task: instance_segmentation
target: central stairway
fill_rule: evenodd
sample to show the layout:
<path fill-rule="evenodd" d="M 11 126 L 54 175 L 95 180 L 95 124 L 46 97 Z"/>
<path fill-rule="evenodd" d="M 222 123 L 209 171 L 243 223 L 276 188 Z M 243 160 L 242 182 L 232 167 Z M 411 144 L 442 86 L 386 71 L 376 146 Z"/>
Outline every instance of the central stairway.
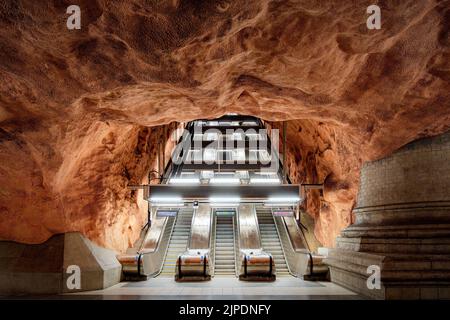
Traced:
<path fill-rule="evenodd" d="M 173 277 L 175 273 L 176 263 L 178 256 L 186 251 L 188 244 L 190 233 L 192 219 L 193 213 L 193 209 L 183 209 L 178 212 L 177 219 L 171 236 L 169 245 L 167 253 L 162 270 L 159 276 L 168 276 Z"/>
<path fill-rule="evenodd" d="M 264 251 L 268 253 L 272 254 L 275 263 L 276 273 L 277 276 L 290 276 L 290 274 L 279 237 L 278 233 L 270 208 L 260 208 L 256 208 L 261 237 L 261 244 Z"/>
<path fill-rule="evenodd" d="M 215 276 L 235 276 L 235 254 L 233 216 L 217 216 L 216 220 L 215 265 Z"/>

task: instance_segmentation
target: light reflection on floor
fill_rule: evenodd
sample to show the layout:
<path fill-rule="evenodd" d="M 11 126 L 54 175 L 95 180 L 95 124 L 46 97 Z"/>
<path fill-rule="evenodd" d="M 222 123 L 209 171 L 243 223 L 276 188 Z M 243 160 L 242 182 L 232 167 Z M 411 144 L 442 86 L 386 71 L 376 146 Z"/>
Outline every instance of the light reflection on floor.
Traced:
<path fill-rule="evenodd" d="M 133 299 L 155 299 L 174 300 L 185 299 L 214 300 L 218 299 L 223 300 L 237 300 L 242 299 L 261 300 L 293 300 L 326 299 L 338 300 L 349 299 L 362 299 L 364 298 L 351 291 L 330 282 L 320 282 L 304 281 L 300 279 L 291 277 L 280 277 L 274 282 L 250 282 L 240 281 L 233 277 L 215 277 L 212 281 L 198 282 L 175 282 L 172 277 L 157 277 L 146 281 L 134 282 L 123 282 L 109 288 L 102 290 L 78 293 L 65 295 L 59 298 L 100 299 L 120 299 L 124 300 Z"/>

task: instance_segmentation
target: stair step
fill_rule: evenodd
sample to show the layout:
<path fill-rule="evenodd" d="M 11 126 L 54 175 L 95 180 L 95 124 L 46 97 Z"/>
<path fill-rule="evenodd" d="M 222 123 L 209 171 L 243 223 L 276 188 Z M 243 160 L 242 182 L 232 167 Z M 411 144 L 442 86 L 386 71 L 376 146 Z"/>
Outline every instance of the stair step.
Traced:
<path fill-rule="evenodd" d="M 235 242 L 234 235 L 234 230 L 232 217 L 217 217 L 216 220 L 216 224 L 215 255 L 215 275 L 226 275 L 235 276 L 235 265 L 234 242 Z"/>
<path fill-rule="evenodd" d="M 282 244 L 279 238 L 278 232 L 270 210 L 257 209 L 258 224 L 259 224 L 261 239 L 261 245 L 264 251 L 271 254 L 274 260 L 276 268 L 277 275 L 289 275 L 289 274 L 283 250 Z"/>

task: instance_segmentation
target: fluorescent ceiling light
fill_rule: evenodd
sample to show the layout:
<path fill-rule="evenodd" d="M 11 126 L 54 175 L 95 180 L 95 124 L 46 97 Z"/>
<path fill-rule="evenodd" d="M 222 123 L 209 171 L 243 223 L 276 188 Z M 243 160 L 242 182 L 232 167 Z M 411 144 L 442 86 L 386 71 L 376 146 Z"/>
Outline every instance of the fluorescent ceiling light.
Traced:
<path fill-rule="evenodd" d="M 238 178 L 211 178 L 209 181 L 210 184 L 230 185 L 235 185 L 240 183 L 240 179 Z"/>
<path fill-rule="evenodd" d="M 154 206 L 160 208 L 169 208 L 173 209 L 176 208 L 180 208 L 185 207 L 185 203 L 183 202 L 176 203 L 168 202 L 152 202 L 152 206 Z"/>
<path fill-rule="evenodd" d="M 274 203 L 266 202 L 262 205 L 265 207 L 276 208 L 280 209 L 281 208 L 291 208 L 296 204 L 292 203 Z"/>
<path fill-rule="evenodd" d="M 280 183 L 280 179 L 276 178 L 251 178 L 250 181 L 251 184 L 278 184 Z"/>
<path fill-rule="evenodd" d="M 209 171 L 211 170 L 205 171 L 207 170 L 203 171 L 202 170 L 201 175 L 202 179 L 209 179 L 214 177 L 214 171 Z"/>
<path fill-rule="evenodd" d="M 154 197 L 151 197 L 150 200 L 151 202 L 166 203 L 178 203 L 182 202 L 182 198 L 180 197 L 171 197 L 158 196 Z"/>
<path fill-rule="evenodd" d="M 295 203 L 300 201 L 300 198 L 298 197 L 270 197 L 269 199 L 264 202 L 273 203 Z"/>
<path fill-rule="evenodd" d="M 209 199 L 210 203 L 239 203 L 241 199 L 239 198 L 241 197 L 210 197 Z"/>
<path fill-rule="evenodd" d="M 170 184 L 182 185 L 189 184 L 199 184 L 200 182 L 201 181 L 197 178 L 171 178 L 169 181 Z"/>

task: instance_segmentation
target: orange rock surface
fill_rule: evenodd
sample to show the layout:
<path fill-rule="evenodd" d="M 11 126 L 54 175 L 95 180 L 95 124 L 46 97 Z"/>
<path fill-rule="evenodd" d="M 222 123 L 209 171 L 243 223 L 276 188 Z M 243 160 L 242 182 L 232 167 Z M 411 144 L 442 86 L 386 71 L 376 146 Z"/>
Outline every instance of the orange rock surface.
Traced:
<path fill-rule="evenodd" d="M 4 0 L 0 7 L 0 238 L 28 243 L 41 243 L 54 234 L 69 231 L 80 231 L 101 245 L 123 251 L 134 242 L 146 217 L 141 191 L 130 191 L 126 185 L 146 182 L 149 170 L 155 167 L 156 146 L 163 136 L 160 125 L 206 117 L 215 117 L 232 112 L 253 115 L 272 121 L 288 120 L 290 177 L 297 182 L 325 182 L 323 200 L 315 190 L 308 195 L 307 210 L 316 220 L 315 233 L 325 245 L 332 246 L 339 231 L 351 222 L 351 211 L 357 195 L 359 169 L 362 162 L 382 157 L 416 138 L 438 134 L 450 128 L 450 1 L 373 1 L 382 8 L 382 30 L 366 29 L 367 9 L 372 1 L 321 0 L 271 1 L 267 0 L 227 1 L 201 1 L 87 0 L 60 1 Z M 71 3 L 81 6 L 82 30 L 68 30 L 66 9 Z"/>

